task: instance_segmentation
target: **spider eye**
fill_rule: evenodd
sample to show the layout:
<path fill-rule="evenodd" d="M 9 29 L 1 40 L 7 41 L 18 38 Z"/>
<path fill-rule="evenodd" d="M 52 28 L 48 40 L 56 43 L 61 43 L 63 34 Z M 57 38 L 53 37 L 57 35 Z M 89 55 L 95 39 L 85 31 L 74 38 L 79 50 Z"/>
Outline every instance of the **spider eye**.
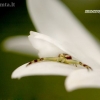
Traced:
<path fill-rule="evenodd" d="M 88 66 L 85 64 L 83 64 L 83 66 Z"/>
<path fill-rule="evenodd" d="M 67 56 L 64 57 L 67 59 L 72 59 L 72 57 L 67 55 Z"/>

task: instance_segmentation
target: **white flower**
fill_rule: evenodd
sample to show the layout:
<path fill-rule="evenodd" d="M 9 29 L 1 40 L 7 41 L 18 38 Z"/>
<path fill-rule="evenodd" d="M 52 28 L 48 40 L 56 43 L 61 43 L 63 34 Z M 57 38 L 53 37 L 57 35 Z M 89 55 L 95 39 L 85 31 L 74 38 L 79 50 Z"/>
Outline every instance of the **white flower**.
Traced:
<path fill-rule="evenodd" d="M 26 64 L 23 65 L 17 68 L 12 74 L 12 78 L 20 78 L 25 76 L 36 75 L 57 75 L 68 76 L 68 77 L 65 81 L 65 86 L 68 91 L 71 91 L 75 89 L 82 88 L 91 87 L 100 88 L 100 78 L 99 80 L 100 72 L 100 50 L 99 46 L 92 36 L 90 34 L 74 16 L 70 11 L 70 10 L 63 5 L 60 1 L 56 0 L 27 0 L 28 11 L 29 11 L 31 19 L 32 19 L 33 23 L 35 23 L 36 27 L 42 34 L 36 33 L 34 32 L 29 32 L 31 33 L 29 37 L 29 39 L 32 44 L 34 48 L 38 50 L 39 57 L 50 57 L 56 56 L 60 53 L 67 53 L 71 55 L 78 60 L 92 67 L 93 71 L 89 71 L 88 73 L 87 69 L 83 69 L 83 67 L 77 67 L 66 64 L 62 64 L 55 62 L 42 62 L 29 65 L 31 66 L 26 67 Z M 49 36 L 43 35 L 43 34 L 47 34 Z"/>
<path fill-rule="evenodd" d="M 100 87 L 100 80 L 98 76 L 100 75 L 100 68 L 99 64 L 95 64 L 98 62 L 91 62 L 92 59 L 85 58 L 89 61 L 88 64 L 88 65 L 92 67 L 93 71 L 89 71 L 86 69 L 82 69 L 82 67 L 76 67 L 72 65 L 65 64 L 54 62 L 42 62 L 34 63 L 28 66 L 27 65 L 28 63 L 25 64 L 17 68 L 12 74 L 12 78 L 20 78 L 25 76 L 36 75 L 56 75 L 69 76 L 67 80 L 66 78 L 65 85 L 66 89 L 69 91 L 71 91 L 78 88 L 89 87 Z M 51 38 L 45 35 L 34 32 L 31 31 L 30 34 L 29 39 L 32 44 L 34 48 L 38 50 L 38 53 L 40 57 L 54 57 L 59 55 L 57 54 L 64 53 L 70 53 L 66 47 L 68 46 L 63 46 L 61 42 L 60 43 L 56 40 L 54 40 Z M 83 60 L 84 64 L 86 60 L 82 59 L 81 59 L 81 61 Z M 81 56 L 80 58 L 82 58 Z"/>

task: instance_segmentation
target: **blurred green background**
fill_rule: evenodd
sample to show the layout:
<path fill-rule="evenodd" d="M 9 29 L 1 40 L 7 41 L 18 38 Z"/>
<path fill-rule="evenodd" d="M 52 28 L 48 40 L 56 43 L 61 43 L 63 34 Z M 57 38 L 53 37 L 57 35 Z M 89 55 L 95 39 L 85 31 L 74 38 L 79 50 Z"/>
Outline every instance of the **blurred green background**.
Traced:
<path fill-rule="evenodd" d="M 91 100 L 100 100 L 100 89 L 79 89 L 72 92 L 68 92 L 65 90 L 64 83 L 66 77 L 56 76 L 35 76 L 25 77 L 19 80 L 15 79 L 11 79 L 11 73 L 19 66 L 25 63 L 25 62 L 32 61 L 30 60 L 37 58 L 24 55 L 12 53 L 10 52 L 5 52 L 1 50 L 1 44 L 0 46 L 0 91 L 0 100 Z M 29 35 L 29 31 L 32 30 L 36 31 L 31 21 L 27 11 L 26 4 L 25 0 L 22 0 L 18 1 L 12 1 L 10 2 L 15 2 L 15 7 L 9 8 L 4 8 L 0 7 L 0 43 L 6 38 L 10 36 L 23 35 Z M 92 10 L 100 10 L 100 0 L 62 0 L 72 11 L 75 15 L 91 33 L 99 40 L 100 40 L 100 14 L 87 14 L 83 13 L 88 9 Z"/>

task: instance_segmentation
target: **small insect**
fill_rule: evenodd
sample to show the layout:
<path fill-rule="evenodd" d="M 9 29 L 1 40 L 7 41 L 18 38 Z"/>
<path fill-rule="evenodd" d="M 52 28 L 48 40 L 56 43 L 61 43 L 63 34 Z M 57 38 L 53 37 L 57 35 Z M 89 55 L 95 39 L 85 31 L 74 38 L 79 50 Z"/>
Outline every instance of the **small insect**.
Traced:
<path fill-rule="evenodd" d="M 92 68 L 91 67 L 87 65 L 82 63 L 82 62 L 75 60 L 72 59 L 72 56 L 68 55 L 70 54 L 61 53 L 63 54 L 59 54 L 58 57 L 51 57 L 41 58 L 34 60 L 30 62 L 25 66 L 27 66 L 31 65 L 33 63 L 45 61 L 49 61 L 58 62 L 66 64 L 72 64 L 76 66 L 77 68 L 77 65 L 80 65 L 88 69 L 88 70 L 92 70 Z"/>

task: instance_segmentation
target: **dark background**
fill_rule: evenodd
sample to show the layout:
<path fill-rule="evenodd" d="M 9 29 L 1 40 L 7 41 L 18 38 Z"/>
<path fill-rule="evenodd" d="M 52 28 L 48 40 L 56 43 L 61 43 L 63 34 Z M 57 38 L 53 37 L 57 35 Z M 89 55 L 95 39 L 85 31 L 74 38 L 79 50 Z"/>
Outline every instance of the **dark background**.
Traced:
<path fill-rule="evenodd" d="M 31 57 L 23 55 L 7 52 L 2 51 L 1 46 L 0 44 L 0 100 L 91 100 L 99 100 L 100 98 L 100 89 L 79 89 L 72 92 L 68 92 L 65 90 L 64 83 L 66 77 L 56 76 L 35 76 L 25 77 L 19 80 L 15 79 L 11 79 L 11 74 L 16 68 L 24 63 L 33 59 L 35 59 L 35 57 Z M 15 7 L 10 7 L 12 8 L 6 7 L 0 7 L 0 43 L 7 37 L 19 35 L 29 35 L 29 31 L 32 30 L 36 30 L 33 25 L 28 14 L 26 6 L 26 2 L 25 0 L 9 1 L 2 1 L 0 0 L 0 2 L 7 2 L 5 3 L 15 2 Z M 100 14 L 96 13 L 97 14 L 88 14 L 84 13 L 86 9 L 87 10 L 100 10 L 100 0 L 62 0 L 72 11 L 75 15 L 83 24 L 94 36 L 96 38 L 99 40 L 100 40 Z"/>

